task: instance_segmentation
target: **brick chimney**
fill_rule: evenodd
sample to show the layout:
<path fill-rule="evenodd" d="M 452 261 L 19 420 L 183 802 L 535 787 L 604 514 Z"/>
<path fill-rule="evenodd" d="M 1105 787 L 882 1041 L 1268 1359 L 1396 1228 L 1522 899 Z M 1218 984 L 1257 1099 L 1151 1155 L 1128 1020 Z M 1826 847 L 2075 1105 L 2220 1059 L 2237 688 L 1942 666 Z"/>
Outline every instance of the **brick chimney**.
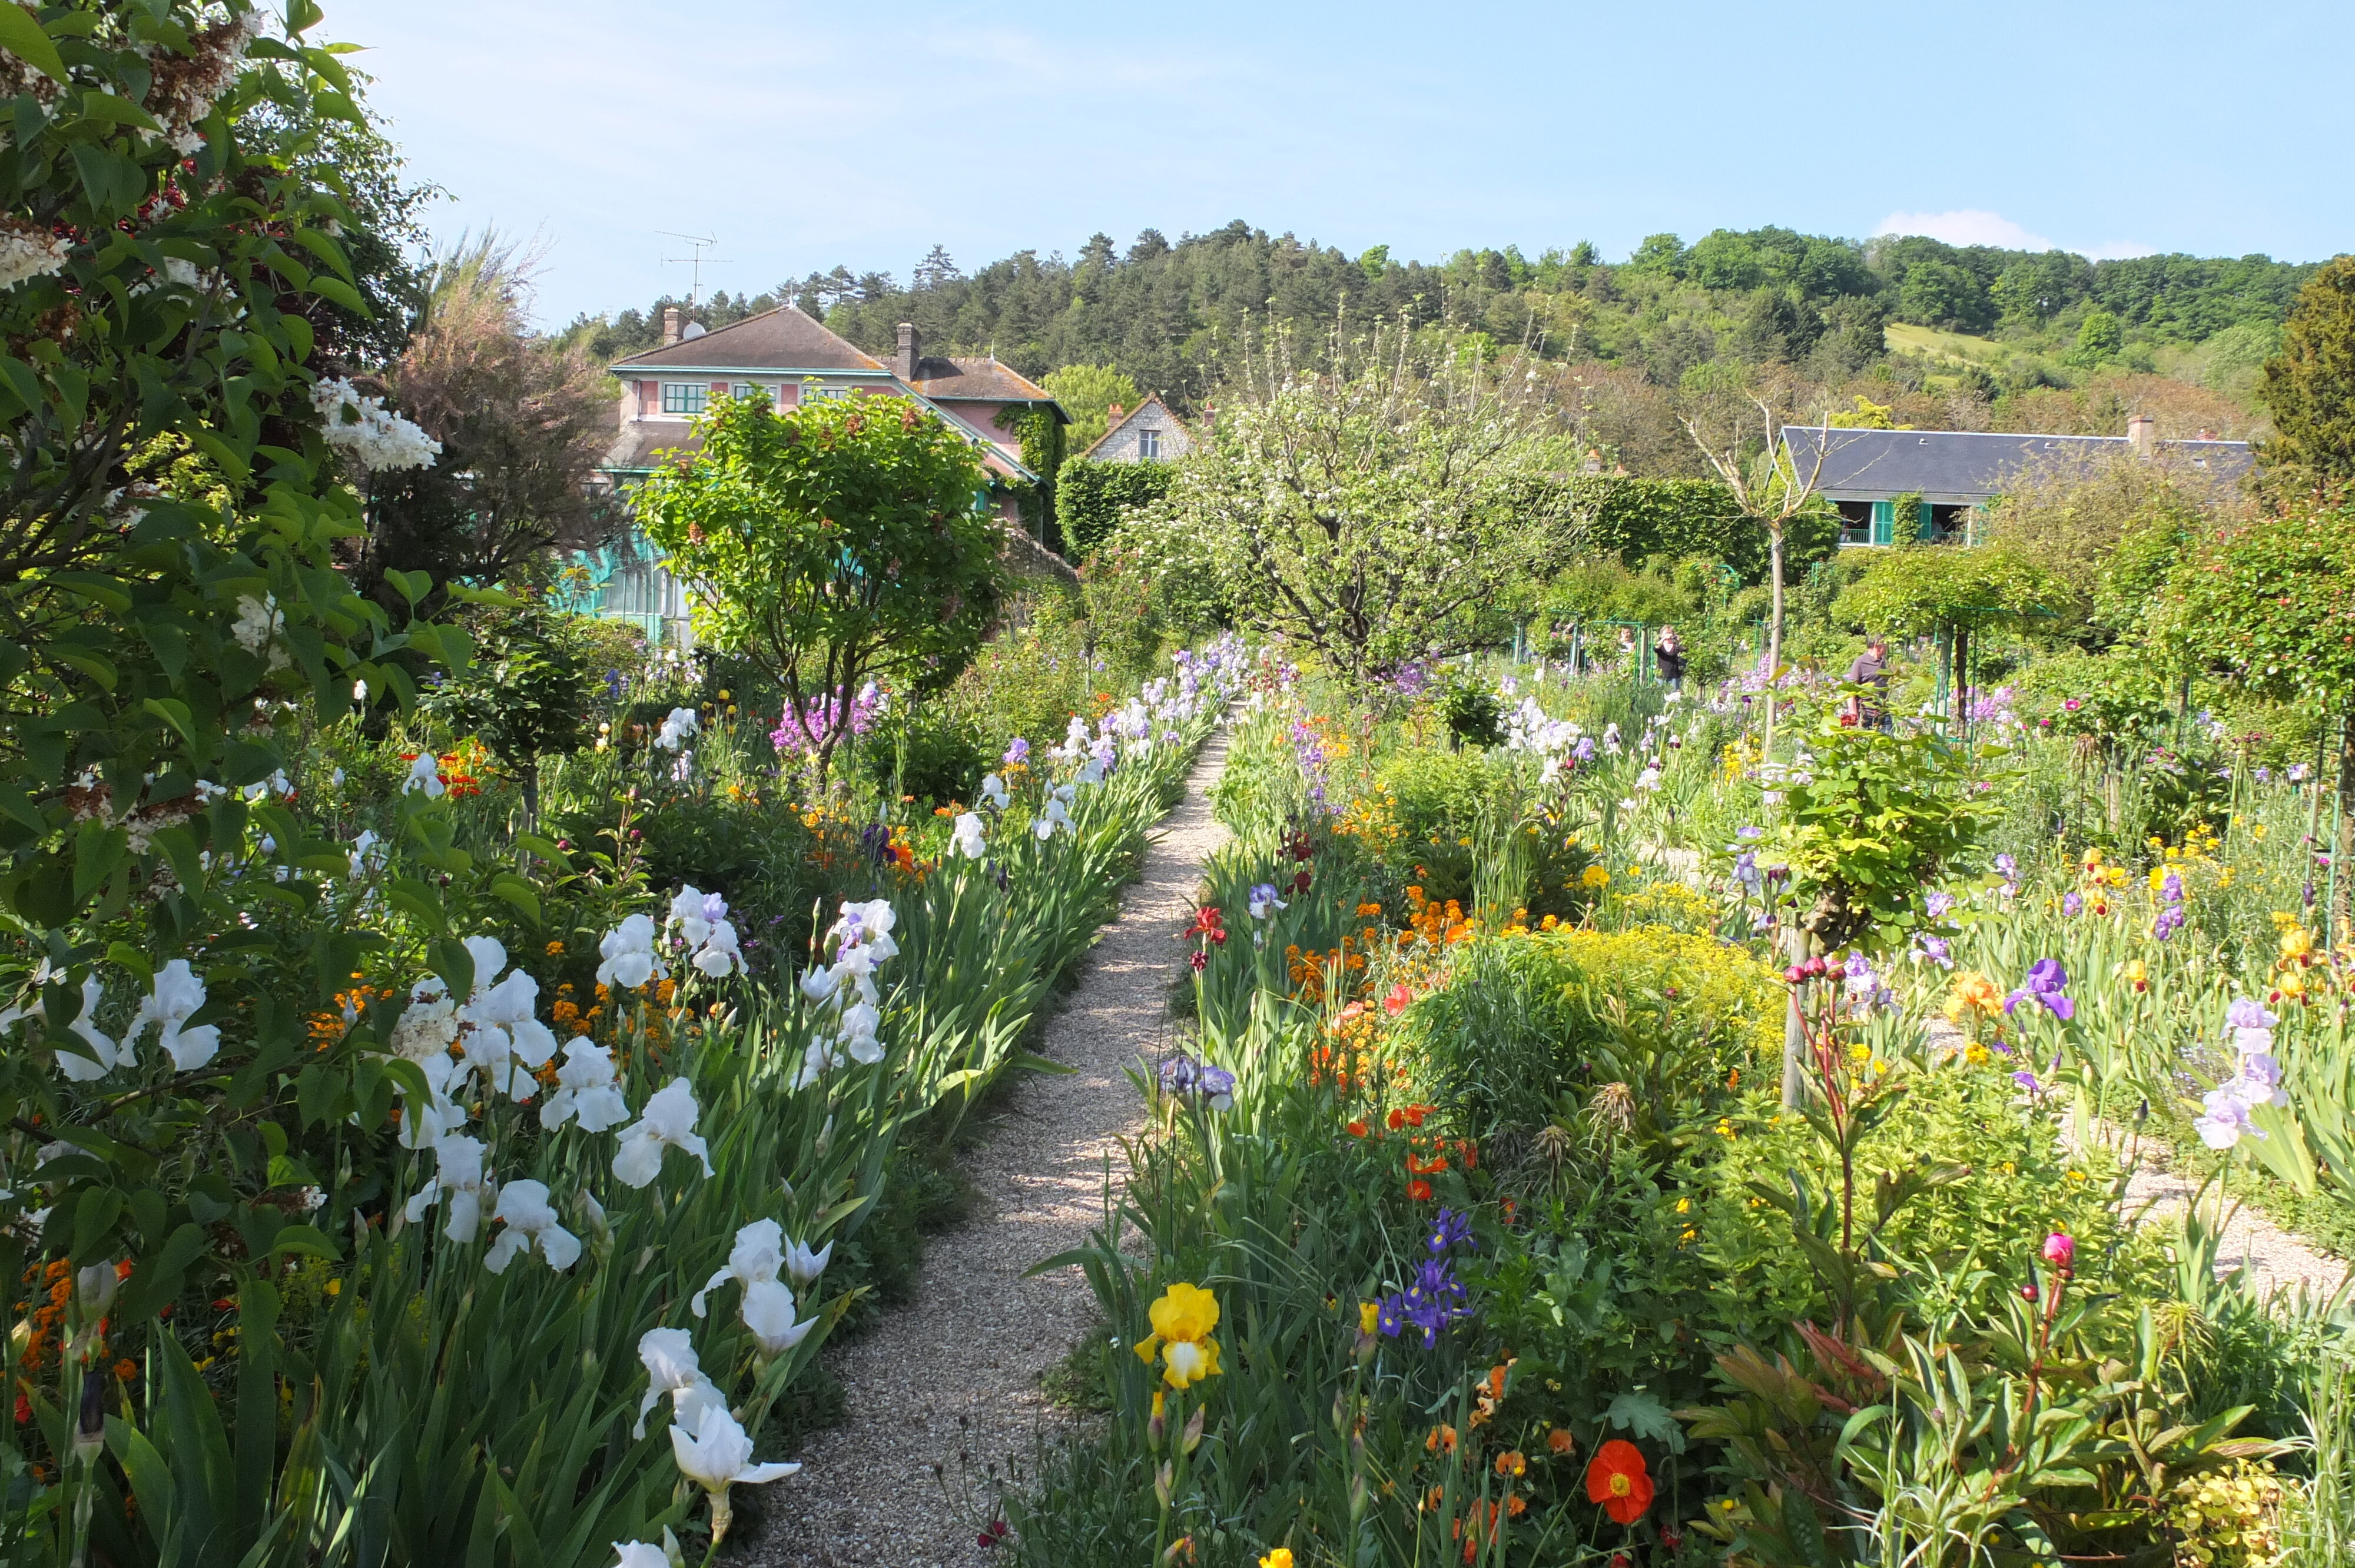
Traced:
<path fill-rule="evenodd" d="M 1107 421 L 1108 427 L 1117 426 L 1125 416 L 1124 406 L 1115 402 L 1109 406 L 1107 411 Z"/>
<path fill-rule="evenodd" d="M 894 372 L 902 382 L 912 386 L 916 380 L 920 351 L 918 329 L 911 323 L 898 323 Z"/>
<path fill-rule="evenodd" d="M 662 346 L 670 346 L 679 342 L 681 334 L 681 313 L 677 306 L 668 306 L 663 311 Z"/>
<path fill-rule="evenodd" d="M 2157 440 L 2157 426 L 2155 418 L 2146 414 L 2138 414 L 2128 418 L 2126 435 L 2130 447 L 2137 455 L 2147 459 L 2156 456 Z"/>

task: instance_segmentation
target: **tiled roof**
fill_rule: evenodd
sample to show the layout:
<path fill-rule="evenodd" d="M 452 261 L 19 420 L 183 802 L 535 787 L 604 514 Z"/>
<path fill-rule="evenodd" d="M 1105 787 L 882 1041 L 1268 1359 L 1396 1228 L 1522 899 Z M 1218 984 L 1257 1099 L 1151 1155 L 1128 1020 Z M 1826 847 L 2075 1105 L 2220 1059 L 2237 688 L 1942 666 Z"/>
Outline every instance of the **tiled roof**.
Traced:
<path fill-rule="evenodd" d="M 1052 397 L 1045 389 L 993 358 L 954 358 L 928 355 L 917 361 L 913 389 L 934 400 L 979 399 L 1011 401 L 1053 402 Z"/>
<path fill-rule="evenodd" d="M 694 369 L 884 371 L 886 366 L 789 304 L 680 342 L 616 361 L 613 369 L 665 368 Z"/>
<path fill-rule="evenodd" d="M 1785 426 L 1783 435 L 1802 480 L 1815 472 L 1817 453 L 1824 454 L 1817 491 L 1831 500 L 1884 499 L 1913 493 L 1931 502 L 1978 502 L 2000 493 L 2018 472 L 2037 464 L 2087 465 L 2130 449 L 2128 438 L 2059 436 L 2017 433 L 1856 429 Z M 2161 454 L 2230 477 L 2244 470 L 2250 461 L 2248 444 L 2241 441 L 2184 440 L 2158 442 Z"/>

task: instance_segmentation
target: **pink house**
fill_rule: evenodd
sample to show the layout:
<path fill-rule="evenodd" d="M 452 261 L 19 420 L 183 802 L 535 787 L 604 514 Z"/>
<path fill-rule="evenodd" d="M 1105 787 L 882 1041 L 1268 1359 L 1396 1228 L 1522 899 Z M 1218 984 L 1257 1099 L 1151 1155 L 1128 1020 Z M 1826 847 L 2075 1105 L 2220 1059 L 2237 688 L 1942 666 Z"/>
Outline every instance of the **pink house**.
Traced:
<path fill-rule="evenodd" d="M 863 352 L 790 304 L 713 331 L 681 322 L 677 309 L 666 310 L 664 342 L 656 348 L 615 362 L 608 369 L 622 384 L 620 429 L 604 468 L 621 484 L 652 471 L 658 452 L 697 449 L 691 423 L 715 397 L 764 395 L 782 411 L 811 399 L 880 394 L 912 396 L 974 443 L 995 478 L 990 503 L 1011 527 L 1020 528 L 1017 493 L 1052 477 L 1033 472 L 1023 464 L 1019 431 L 998 425 L 1006 411 L 1046 409 L 1061 424 L 1070 418 L 1047 391 L 994 359 L 922 356 L 914 327 L 900 325 L 898 351 L 890 364 Z"/>

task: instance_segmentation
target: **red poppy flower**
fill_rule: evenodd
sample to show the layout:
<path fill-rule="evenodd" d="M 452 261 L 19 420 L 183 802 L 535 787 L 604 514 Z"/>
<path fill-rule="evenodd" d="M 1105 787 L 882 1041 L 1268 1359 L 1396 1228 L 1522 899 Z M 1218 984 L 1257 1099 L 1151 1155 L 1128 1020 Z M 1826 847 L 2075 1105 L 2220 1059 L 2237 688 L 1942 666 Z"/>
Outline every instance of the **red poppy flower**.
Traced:
<path fill-rule="evenodd" d="M 1427 1202 L 1433 1198 L 1433 1188 L 1428 1181 L 1418 1178 L 1408 1182 L 1407 1192 L 1412 1201 L 1420 1202 Z"/>
<path fill-rule="evenodd" d="M 1361 1119 L 1353 1119 L 1348 1125 L 1348 1131 L 1352 1137 L 1362 1138 L 1367 1136 L 1369 1130 L 1367 1123 Z"/>
<path fill-rule="evenodd" d="M 1405 1113 L 1401 1109 L 1394 1108 L 1387 1114 L 1386 1124 L 1391 1130 L 1395 1131 L 1402 1129 L 1406 1124 Z"/>
<path fill-rule="evenodd" d="M 1587 1469 L 1586 1485 L 1590 1500 L 1602 1506 L 1612 1520 L 1624 1526 L 1631 1525 L 1647 1510 L 1656 1492 L 1641 1451 L 1633 1443 L 1614 1438 L 1602 1445 Z"/>

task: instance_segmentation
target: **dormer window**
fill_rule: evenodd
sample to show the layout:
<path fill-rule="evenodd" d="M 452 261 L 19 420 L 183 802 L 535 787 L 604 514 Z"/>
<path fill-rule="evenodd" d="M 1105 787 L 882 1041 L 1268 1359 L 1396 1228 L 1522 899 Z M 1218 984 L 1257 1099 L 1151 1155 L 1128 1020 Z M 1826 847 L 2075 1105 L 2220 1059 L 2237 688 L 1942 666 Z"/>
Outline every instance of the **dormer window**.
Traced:
<path fill-rule="evenodd" d="M 1148 427 L 1140 429 L 1138 432 L 1138 452 L 1141 459 L 1147 460 L 1156 460 L 1161 456 L 1160 444 L 1161 432 L 1156 429 Z"/>
<path fill-rule="evenodd" d="M 709 389 L 707 383 L 678 383 L 664 382 L 661 392 L 661 408 L 665 414 L 697 416 L 705 411 Z"/>

